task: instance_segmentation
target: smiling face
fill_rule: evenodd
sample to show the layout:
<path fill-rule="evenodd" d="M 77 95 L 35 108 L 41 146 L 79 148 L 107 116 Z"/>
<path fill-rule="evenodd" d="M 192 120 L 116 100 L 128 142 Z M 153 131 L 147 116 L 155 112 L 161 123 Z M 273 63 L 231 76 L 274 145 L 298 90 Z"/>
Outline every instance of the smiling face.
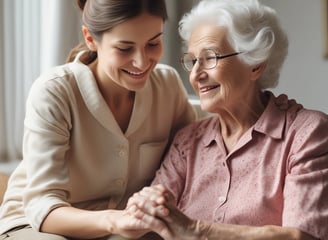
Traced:
<path fill-rule="evenodd" d="M 250 101 L 252 94 L 255 94 L 256 85 L 255 83 L 256 79 L 252 73 L 252 68 L 240 61 L 236 55 L 230 57 L 218 60 L 216 67 L 209 69 L 204 69 L 197 61 L 190 73 L 190 82 L 193 88 L 200 98 L 202 109 L 209 112 L 217 113 L 223 111 L 232 111 L 241 107 L 239 105 L 245 101 Z M 217 54 L 222 55 L 232 54 L 236 52 L 230 45 L 227 39 L 226 29 L 215 25 L 206 23 L 197 26 L 193 31 L 189 40 L 188 52 L 197 57 L 206 49 L 213 49 Z"/>
<path fill-rule="evenodd" d="M 101 41 L 97 42 L 89 34 L 86 28 L 84 31 L 86 42 L 90 49 L 98 52 L 98 58 L 95 67 L 92 67 L 98 81 L 102 82 L 102 84 L 113 82 L 117 85 L 125 88 L 130 91 L 135 91 L 141 89 L 145 84 L 151 72 L 161 57 L 163 52 L 162 34 L 163 30 L 163 18 L 151 15 L 145 13 L 134 18 L 128 20 L 118 25 L 110 31 L 103 34 Z"/>

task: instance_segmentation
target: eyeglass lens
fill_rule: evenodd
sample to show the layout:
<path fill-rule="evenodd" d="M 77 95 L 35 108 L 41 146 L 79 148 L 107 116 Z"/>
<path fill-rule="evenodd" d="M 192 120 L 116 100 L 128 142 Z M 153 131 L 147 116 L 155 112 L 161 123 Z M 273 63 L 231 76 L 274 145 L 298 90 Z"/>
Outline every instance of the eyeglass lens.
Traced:
<path fill-rule="evenodd" d="M 215 67 L 217 63 L 217 55 L 215 51 L 210 49 L 206 49 L 202 51 L 201 52 L 198 58 L 196 58 L 193 54 L 189 53 L 184 54 L 182 58 L 182 62 L 183 66 L 187 71 L 191 71 L 193 67 L 196 63 L 198 61 L 201 66 L 206 69 L 210 69 Z"/>

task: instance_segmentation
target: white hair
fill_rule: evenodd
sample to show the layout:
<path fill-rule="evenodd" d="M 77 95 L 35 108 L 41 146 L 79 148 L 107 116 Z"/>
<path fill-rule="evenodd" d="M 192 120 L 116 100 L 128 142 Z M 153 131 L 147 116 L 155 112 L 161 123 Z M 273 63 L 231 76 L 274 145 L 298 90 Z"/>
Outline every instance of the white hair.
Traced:
<path fill-rule="evenodd" d="M 202 0 L 199 4 L 194 7 L 191 11 L 183 16 L 179 24 L 179 32 L 186 45 L 188 45 L 188 41 L 193 30 L 198 24 L 207 23 L 214 23 L 227 29 L 228 35 L 228 40 L 232 47 L 235 51 L 245 53 L 238 56 L 242 61 L 251 66 L 256 66 L 262 63 L 266 62 L 266 68 L 259 80 L 259 84 L 262 89 L 275 87 L 278 83 L 281 67 L 287 55 L 288 49 L 288 40 L 286 34 L 282 29 L 278 20 L 276 13 L 273 9 L 261 4 L 256 0 Z"/>

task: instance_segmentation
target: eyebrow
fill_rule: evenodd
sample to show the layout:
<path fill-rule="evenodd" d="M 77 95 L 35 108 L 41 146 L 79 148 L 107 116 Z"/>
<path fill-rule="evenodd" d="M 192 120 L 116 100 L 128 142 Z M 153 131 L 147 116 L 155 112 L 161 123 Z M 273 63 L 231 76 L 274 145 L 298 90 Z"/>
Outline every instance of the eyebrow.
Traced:
<path fill-rule="evenodd" d="M 131 41 L 122 40 L 120 41 L 119 42 L 119 43 L 128 44 L 135 44 L 135 42 Z M 155 36 L 148 40 L 149 41 L 151 41 L 157 38 L 163 34 L 163 32 L 161 32 L 155 35 Z"/>

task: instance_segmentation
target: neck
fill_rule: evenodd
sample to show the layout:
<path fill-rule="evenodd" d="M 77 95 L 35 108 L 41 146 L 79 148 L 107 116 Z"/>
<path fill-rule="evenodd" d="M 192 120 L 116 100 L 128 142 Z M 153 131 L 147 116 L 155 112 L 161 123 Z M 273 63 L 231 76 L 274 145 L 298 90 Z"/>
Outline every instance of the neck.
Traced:
<path fill-rule="evenodd" d="M 267 99 L 265 99 L 264 95 L 261 91 L 259 95 L 258 93 L 247 105 L 246 101 L 237 104 L 236 108 L 222 110 L 219 114 L 220 123 L 221 129 L 221 134 L 226 145 L 227 150 L 230 151 L 236 144 L 245 132 L 255 124 L 263 112 L 267 103 Z"/>
<path fill-rule="evenodd" d="M 125 132 L 128 127 L 132 113 L 135 97 L 135 92 L 118 85 L 106 76 L 99 74 L 97 70 L 97 61 L 96 61 L 90 65 L 90 67 L 95 77 L 99 90 L 117 122 L 123 132 Z"/>

